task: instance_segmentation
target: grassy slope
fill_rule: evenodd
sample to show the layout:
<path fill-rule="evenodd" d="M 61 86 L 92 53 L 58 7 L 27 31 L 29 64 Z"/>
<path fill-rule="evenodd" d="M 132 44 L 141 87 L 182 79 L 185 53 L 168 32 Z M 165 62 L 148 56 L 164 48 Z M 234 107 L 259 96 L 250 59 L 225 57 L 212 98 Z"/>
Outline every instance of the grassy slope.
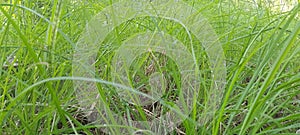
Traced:
<path fill-rule="evenodd" d="M 194 122 L 187 121 L 178 128 L 177 133 L 183 132 L 191 134 L 262 134 L 295 133 L 300 127 L 300 114 L 299 110 L 300 104 L 300 93 L 299 32 L 299 23 L 293 15 L 299 12 L 299 7 L 292 12 L 279 13 L 271 11 L 268 4 L 255 5 L 251 2 L 241 2 L 237 3 L 223 2 L 194 1 L 187 3 L 200 11 L 209 20 L 219 36 L 225 52 L 227 63 L 227 83 L 222 104 L 211 123 L 198 127 L 198 130 L 193 130 Z M 46 134 L 77 133 L 81 132 L 90 133 L 98 132 L 93 128 L 104 125 L 89 125 L 80 113 L 73 87 L 73 81 L 62 78 L 45 82 L 28 89 L 36 83 L 49 78 L 67 76 L 72 76 L 72 55 L 75 44 L 84 28 L 87 21 L 104 8 L 112 3 L 111 1 L 94 2 L 90 1 L 72 3 L 71 1 L 58 0 L 50 1 L 33 0 L 16 2 L 11 4 L 1 4 L 0 20 L 1 24 L 0 35 L 0 105 L 1 109 L 0 118 L 1 126 L 0 133 L 9 134 L 26 134 L 39 133 Z M 119 44 L 129 35 L 149 29 L 152 30 L 156 27 L 152 18 L 141 18 L 133 20 L 127 24 L 123 24 L 105 40 L 106 44 Z M 161 25 L 167 33 L 174 35 L 184 42 L 189 43 L 186 35 L 178 24 L 167 21 L 162 21 Z M 99 50 L 99 69 L 110 65 L 109 60 L 114 55 L 105 48 Z M 108 75 L 109 69 L 99 72 L 99 77 L 109 81 L 112 79 Z M 6 61 L 9 56 L 15 56 L 13 63 L 18 63 L 18 66 L 8 65 Z M 122 100 L 114 104 L 115 108 L 122 110 Z M 136 62 L 142 66 L 149 66 L 141 60 Z M 164 58 L 158 54 L 151 57 Z M 197 108 L 202 105 L 199 99 Z M 103 89 L 110 89 L 105 84 Z M 147 59 L 148 55 L 141 57 Z M 170 83 L 176 85 L 176 81 Z M 195 41 L 195 45 L 200 44 Z"/>

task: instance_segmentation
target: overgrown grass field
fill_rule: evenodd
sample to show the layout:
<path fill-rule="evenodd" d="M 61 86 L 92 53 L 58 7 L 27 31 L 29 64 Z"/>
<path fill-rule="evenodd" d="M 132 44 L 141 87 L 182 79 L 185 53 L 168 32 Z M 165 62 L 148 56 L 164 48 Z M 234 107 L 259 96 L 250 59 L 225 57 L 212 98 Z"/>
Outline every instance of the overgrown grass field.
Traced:
<path fill-rule="evenodd" d="M 131 121 L 150 121 L 161 118 L 170 111 L 179 116 L 182 122 L 167 134 L 185 134 L 189 135 L 200 134 L 228 135 L 241 134 L 300 134 L 300 7 L 297 2 L 290 2 L 259 0 L 243 0 L 239 1 L 229 0 L 212 1 L 208 0 L 185 0 L 184 2 L 204 17 L 217 35 L 217 40 L 221 45 L 225 56 L 226 72 L 224 87 L 214 87 L 214 78 L 209 57 L 203 44 L 194 34 L 189 33 L 185 26 L 178 22 L 169 19 L 150 16 L 133 18 L 117 26 L 99 44 L 95 61 L 91 64 L 95 69 L 94 77 L 89 78 L 77 74 L 74 65 L 84 64 L 74 60 L 77 46 L 82 45 L 80 41 L 90 22 L 98 13 L 122 0 L 1 0 L 0 5 L 0 124 L 0 134 L 123 134 L 150 134 L 167 133 L 159 130 L 165 130 L 150 124 L 146 125 L 150 130 L 136 128 Z M 156 52 L 151 50 L 141 54 L 133 60 L 126 73 L 130 87 L 122 85 L 122 75 L 113 63 L 118 49 L 124 42 L 133 43 L 136 33 L 166 33 L 187 46 L 185 51 L 193 54 L 193 59 L 182 58 L 173 60 L 164 51 Z M 193 96 L 191 106 L 182 106 L 191 109 L 191 113 L 184 115 L 175 103 L 184 99 L 181 95 L 184 85 L 180 81 L 186 81 L 179 72 L 180 67 L 177 62 L 181 60 L 193 62 L 199 75 L 197 93 L 189 93 Z M 163 94 L 151 104 L 139 105 L 129 102 L 137 98 L 126 96 L 126 92 L 143 95 L 149 98 L 155 98 L 150 94 L 153 89 Z M 84 82 L 92 82 L 96 84 L 93 92 L 87 91 L 90 100 L 79 96 L 82 92 L 75 85 Z M 216 110 L 212 113 L 207 111 L 210 101 L 218 102 Z M 129 124 L 121 124 L 114 118 L 115 113 Z M 204 122 L 201 116 L 206 113 L 212 116 Z M 218 91 L 219 95 L 211 96 L 210 91 Z M 90 104 L 82 107 L 82 102 Z M 150 4 L 156 0 L 148 0 Z M 100 113 L 105 108 L 106 113 Z M 153 39 L 160 38 L 153 35 Z M 138 47 L 133 45 L 132 50 Z M 101 105 L 96 104 L 98 99 Z"/>

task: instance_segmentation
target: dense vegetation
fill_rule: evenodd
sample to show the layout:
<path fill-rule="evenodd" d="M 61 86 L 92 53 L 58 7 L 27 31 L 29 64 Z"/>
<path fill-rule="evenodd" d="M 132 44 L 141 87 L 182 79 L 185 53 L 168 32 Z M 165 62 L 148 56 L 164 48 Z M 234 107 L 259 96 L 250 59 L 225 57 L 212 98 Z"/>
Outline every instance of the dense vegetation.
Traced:
<path fill-rule="evenodd" d="M 112 129 L 119 126 L 132 132 L 136 130 L 116 123 L 102 124 L 93 123 L 94 119 L 89 116 L 87 108 L 80 106 L 80 99 L 76 96 L 75 81 L 92 81 L 97 82 L 97 92 L 108 98 L 106 104 L 114 112 L 132 119 L 151 120 L 146 113 L 165 113 L 169 111 L 180 112 L 171 108 L 178 95 L 176 90 L 180 89 L 181 81 L 176 61 L 170 59 L 161 53 L 144 53 L 133 61 L 128 74 L 135 74 L 130 78 L 134 91 L 150 89 L 148 82 L 155 70 L 164 75 L 167 92 L 162 98 L 161 102 L 156 102 L 155 109 L 150 109 L 154 106 L 141 106 L 131 105 L 118 96 L 117 88 L 123 87 L 113 83 L 114 79 L 111 74 L 114 67 L 112 61 L 115 54 L 114 50 L 124 41 L 128 41 L 134 33 L 161 31 L 173 36 L 186 45 L 188 50 L 196 54 L 195 59 L 202 80 L 197 99 L 193 106 L 193 112 L 177 126 L 171 134 L 295 134 L 300 131 L 300 21 L 299 16 L 300 6 L 289 1 L 285 3 L 270 2 L 261 0 L 224 1 L 196 0 L 184 1 L 205 17 L 215 31 L 222 46 L 226 60 L 226 69 L 227 73 L 225 86 L 218 109 L 209 121 L 202 125 L 198 124 L 205 103 L 211 99 L 206 95 L 214 88 L 210 70 L 210 64 L 201 42 L 193 35 L 188 34 L 180 23 L 161 18 L 149 17 L 135 18 L 123 23 L 116 28 L 99 44 L 100 48 L 94 66 L 97 70 L 96 80 L 89 78 L 72 78 L 74 73 L 74 55 L 75 49 L 90 20 L 105 8 L 120 1 L 104 0 L 7 0 L 0 3 L 0 120 L 1 124 L 0 134 L 104 134 L 103 129 L 111 134 L 118 134 Z M 109 121 L 113 121 L 113 118 L 108 117 Z M 189 43 L 195 47 L 188 47 Z"/>

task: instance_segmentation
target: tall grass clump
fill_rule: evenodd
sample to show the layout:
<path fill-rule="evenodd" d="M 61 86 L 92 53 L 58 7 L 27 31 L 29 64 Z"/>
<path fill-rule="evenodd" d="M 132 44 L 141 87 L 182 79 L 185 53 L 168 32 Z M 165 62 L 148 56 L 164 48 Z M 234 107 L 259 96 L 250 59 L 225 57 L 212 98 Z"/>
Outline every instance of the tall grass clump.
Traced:
<path fill-rule="evenodd" d="M 225 1 L 193 0 L 184 2 L 205 17 L 218 35 L 218 40 L 222 45 L 226 60 L 226 69 L 227 73 L 225 86 L 220 97 L 214 97 L 221 101 L 216 111 L 206 123 L 200 124 L 202 113 L 210 113 L 205 111 L 206 103 L 213 98 L 208 96 L 212 89 L 213 79 L 208 55 L 200 40 L 179 23 L 163 18 L 148 16 L 135 18 L 127 21 L 114 28 L 102 42 L 98 44 L 100 48 L 97 52 L 96 60 L 93 64 L 96 70 L 94 78 L 74 77 L 73 56 L 76 47 L 90 20 L 105 8 L 119 2 L 110 0 L 94 1 L 68 0 L 5 0 L 0 2 L 0 125 L 1 123 L 0 134 L 120 134 L 124 131 L 134 133 L 154 134 L 153 132 L 128 126 L 134 120 L 149 121 L 158 118 L 167 112 L 173 112 L 182 118 L 182 122 L 170 134 L 242 134 L 295 134 L 300 132 L 300 41 L 299 4 L 286 2 L 287 7 L 283 7 L 284 3 L 259 0 Z M 130 41 L 137 33 L 162 32 L 172 36 L 186 45 L 187 51 L 194 53 L 193 61 L 197 68 L 200 86 L 198 96 L 193 97 L 193 104 L 191 114 L 185 115 L 176 108 L 175 101 L 180 99 L 181 78 L 178 66 L 175 61 L 162 53 L 150 51 L 139 55 L 127 69 L 131 88 L 115 82 L 116 78 L 112 75 L 114 68 L 113 60 L 117 49 L 125 42 Z M 157 71 L 165 77 L 159 80 L 167 90 L 157 103 L 146 106 L 141 106 L 129 103 L 118 95 L 119 89 L 125 89 L 131 93 L 148 96 L 145 91 L 151 89 L 149 82 Z M 83 100 L 78 97 L 78 90 L 73 85 L 78 82 L 87 82 L 96 83 L 97 89 L 94 94 L 103 99 L 101 108 L 90 101 L 92 108 L 85 108 L 79 103 Z M 128 125 L 120 125 L 113 115 L 117 114 L 128 121 Z M 105 115 L 100 112 L 104 107 L 107 111 Z M 156 128 L 146 124 L 144 125 L 150 129 Z M 101 118 L 108 123 L 106 124 L 96 118 Z"/>

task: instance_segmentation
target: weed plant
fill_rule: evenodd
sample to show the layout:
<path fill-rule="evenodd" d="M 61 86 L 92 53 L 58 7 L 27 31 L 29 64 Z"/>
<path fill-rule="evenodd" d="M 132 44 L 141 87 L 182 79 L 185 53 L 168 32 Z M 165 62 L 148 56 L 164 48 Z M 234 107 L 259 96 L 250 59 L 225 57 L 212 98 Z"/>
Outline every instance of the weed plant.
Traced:
<path fill-rule="evenodd" d="M 191 41 L 183 26 L 178 23 L 166 19 L 151 17 L 135 18 L 123 23 L 107 36 L 99 49 L 95 66 L 97 70 L 95 78 L 72 78 L 72 66 L 74 49 L 89 20 L 106 7 L 119 1 L 105 0 L 98 1 L 85 0 L 7 0 L 0 2 L 0 123 L 0 134 L 104 134 L 101 129 L 109 129 L 113 127 L 122 127 L 132 132 L 132 127 L 116 124 L 108 125 L 94 123 L 86 114 L 87 110 L 80 106 L 73 84 L 74 80 L 96 82 L 100 94 L 107 97 L 107 104 L 112 112 L 133 120 L 152 120 L 168 111 L 172 111 L 172 104 L 178 97 L 178 91 L 181 79 L 175 62 L 161 53 L 150 52 L 142 54 L 132 64 L 129 72 L 132 76 L 131 81 L 133 87 L 132 91 L 138 91 L 146 93 L 151 88 L 147 84 L 151 73 L 158 71 L 165 76 L 165 80 L 161 80 L 165 85 L 167 90 L 162 97 L 166 103 L 162 104 L 158 102 L 149 106 L 138 106 L 130 104 L 118 97 L 116 87 L 111 76 L 112 68 L 111 62 L 115 54 L 114 50 L 135 33 L 161 31 L 173 36 L 186 45 L 193 43 L 193 48 L 187 46 L 188 51 L 195 51 L 197 63 L 201 78 L 199 92 L 193 111 L 171 134 L 222 134 L 226 135 L 235 134 L 295 134 L 300 131 L 300 22 L 299 17 L 300 5 L 294 4 L 291 10 L 281 11 L 276 2 L 271 2 L 260 0 L 224 1 L 194 0 L 185 2 L 198 11 L 207 19 L 216 32 L 222 45 L 226 59 L 227 80 L 222 98 L 217 111 L 209 122 L 202 125 L 198 125 L 199 118 L 203 110 L 203 103 L 209 99 L 208 94 L 211 88 L 211 76 L 208 58 L 202 45 L 193 34 Z M 107 130 L 111 134 L 117 134 L 117 131 Z M 113 118 L 108 117 L 109 121 L 113 121 Z"/>

